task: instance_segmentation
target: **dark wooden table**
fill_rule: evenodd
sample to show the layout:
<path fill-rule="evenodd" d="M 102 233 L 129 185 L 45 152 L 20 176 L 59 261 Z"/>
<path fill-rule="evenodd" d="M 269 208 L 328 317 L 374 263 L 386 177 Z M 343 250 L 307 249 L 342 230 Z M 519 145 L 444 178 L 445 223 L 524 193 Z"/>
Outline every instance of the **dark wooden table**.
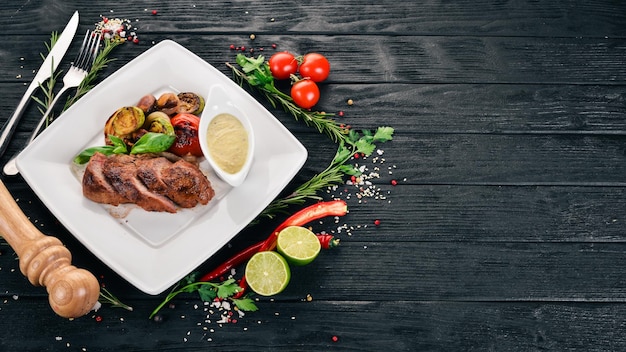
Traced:
<path fill-rule="evenodd" d="M 135 308 L 131 312 L 106 305 L 97 312 L 71 321 L 53 314 L 44 289 L 31 286 L 19 271 L 17 256 L 4 241 L 0 245 L 0 351 L 91 351 L 242 350 L 441 351 L 489 350 L 506 351 L 554 350 L 615 351 L 626 350 L 626 282 L 623 267 L 626 256 L 626 145 L 626 3 L 622 1 L 381 1 L 367 4 L 357 1 L 194 1 L 110 3 L 83 1 L 11 1 L 0 3 L 1 32 L 0 59 L 0 124 L 10 116 L 38 67 L 51 31 L 60 31 L 75 9 L 81 12 L 80 33 L 105 16 L 130 19 L 137 28 L 139 43 L 117 47 L 102 79 L 163 39 L 175 40 L 230 76 L 226 63 L 236 56 L 229 45 L 263 48 L 266 56 L 277 50 L 324 53 L 331 59 L 332 71 L 317 108 L 329 112 L 345 111 L 341 121 L 361 130 L 388 124 L 396 129 L 394 141 L 381 145 L 384 160 L 356 160 L 369 168 L 380 166 L 380 177 L 372 180 L 385 199 L 349 197 L 350 213 L 337 224 L 332 221 L 311 224 L 316 231 L 335 231 L 345 223 L 351 230 L 338 233 L 342 246 L 321 256 L 312 265 L 296 269 L 288 289 L 272 299 L 259 299 L 259 310 L 226 325 L 207 315 L 197 295 L 181 296 L 162 311 L 159 323 L 147 317 L 164 296 L 148 296 L 126 282 L 82 246 L 50 213 L 20 176 L 2 178 L 23 211 L 43 232 L 60 238 L 72 252 L 75 265 L 89 269 L 119 299 Z M 336 147 L 329 139 L 256 96 L 309 150 L 309 159 L 285 192 L 322 170 L 332 158 Z M 248 227 L 198 270 L 207 270 L 240 249 L 263 238 L 280 218 Z M 32 101 L 1 164 L 21 146 L 41 115 Z M 323 196 L 347 199 L 352 190 L 346 186 Z M 79 47 L 76 39 L 60 68 L 66 70 Z"/>

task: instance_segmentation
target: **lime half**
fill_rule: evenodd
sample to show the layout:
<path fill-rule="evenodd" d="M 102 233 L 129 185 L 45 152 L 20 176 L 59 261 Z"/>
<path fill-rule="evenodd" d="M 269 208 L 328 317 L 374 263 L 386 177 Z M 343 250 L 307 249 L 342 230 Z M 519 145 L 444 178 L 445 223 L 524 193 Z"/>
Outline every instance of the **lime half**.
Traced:
<path fill-rule="evenodd" d="M 245 274 L 247 282 L 251 289 L 258 294 L 264 296 L 271 296 L 282 292 L 287 286 L 289 282 L 291 274 L 288 264 L 284 257 L 273 251 L 263 251 L 255 254 L 248 262 L 245 269 Z"/>
<path fill-rule="evenodd" d="M 318 238 L 313 232 L 306 228 L 298 226 L 291 226 L 284 229 L 279 233 L 277 241 L 277 248 L 278 252 L 284 255 L 288 262 L 300 266 L 308 264 L 316 258 L 322 248 Z"/>

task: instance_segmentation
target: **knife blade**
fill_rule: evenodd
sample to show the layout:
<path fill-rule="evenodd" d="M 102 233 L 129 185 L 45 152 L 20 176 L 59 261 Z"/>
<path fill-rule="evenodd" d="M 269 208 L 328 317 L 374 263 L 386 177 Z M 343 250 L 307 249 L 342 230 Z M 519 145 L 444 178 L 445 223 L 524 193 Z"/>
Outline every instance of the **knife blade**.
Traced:
<path fill-rule="evenodd" d="M 0 158 L 4 153 L 9 143 L 9 141 L 17 126 L 17 123 L 21 117 L 26 106 L 35 90 L 46 80 L 51 77 L 53 73 L 56 69 L 67 51 L 73 39 L 79 24 L 79 13 L 76 11 L 52 47 L 50 52 L 45 59 L 25 93 L 13 114 L 5 124 L 0 135 Z"/>

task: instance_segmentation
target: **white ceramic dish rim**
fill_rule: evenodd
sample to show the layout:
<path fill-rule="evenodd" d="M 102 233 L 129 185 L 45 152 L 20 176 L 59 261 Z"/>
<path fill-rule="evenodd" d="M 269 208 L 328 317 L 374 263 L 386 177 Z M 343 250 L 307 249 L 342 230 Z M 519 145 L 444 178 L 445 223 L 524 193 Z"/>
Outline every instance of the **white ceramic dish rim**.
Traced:
<path fill-rule="evenodd" d="M 37 138 L 17 159 L 17 166 L 26 181 L 42 201 L 65 227 L 88 249 L 122 277 L 145 293 L 156 295 L 162 292 L 196 268 L 226 244 L 267 206 L 299 171 L 308 157 L 306 149 L 270 112 L 234 82 L 204 60 L 174 41 L 164 40 L 137 57 L 99 84 L 70 108 Z M 232 189 L 221 199 L 200 215 L 172 239 L 153 247 L 130 232 L 122 219 L 116 219 L 101 205 L 92 202 L 83 197 L 80 184 L 71 170 L 71 161 L 75 155 L 101 138 L 102 128 L 108 112 L 120 106 L 135 104 L 141 96 L 149 92 L 169 89 L 202 92 L 208 87 L 207 82 L 220 85 L 231 94 L 238 97 L 239 107 L 248 113 L 256 136 L 255 155 L 249 174 L 244 183 Z"/>

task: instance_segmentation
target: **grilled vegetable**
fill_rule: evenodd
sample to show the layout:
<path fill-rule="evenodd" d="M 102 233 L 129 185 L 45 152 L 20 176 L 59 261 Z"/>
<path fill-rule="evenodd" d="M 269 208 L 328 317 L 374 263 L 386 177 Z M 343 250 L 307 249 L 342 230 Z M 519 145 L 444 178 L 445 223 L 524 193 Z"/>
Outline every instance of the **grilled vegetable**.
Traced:
<path fill-rule="evenodd" d="M 175 115 L 178 111 L 178 107 L 180 101 L 178 97 L 175 93 L 163 93 L 158 99 L 156 104 L 159 111 L 161 111 L 170 116 Z"/>
<path fill-rule="evenodd" d="M 203 154 L 200 146 L 198 129 L 200 120 L 198 116 L 191 114 L 178 114 L 171 119 L 174 130 L 176 136 L 176 140 L 170 148 L 169 151 L 179 156 L 184 156 L 188 154 L 196 156 L 202 156 Z"/>
<path fill-rule="evenodd" d="M 174 135 L 174 129 L 169 117 L 167 114 L 161 111 L 156 111 L 149 114 L 146 118 L 144 123 L 143 128 L 149 132 L 162 133 L 168 135 Z"/>
<path fill-rule="evenodd" d="M 157 107 L 156 102 L 156 97 L 153 95 L 149 94 L 142 97 L 139 101 L 136 106 L 143 110 L 146 115 L 156 110 Z"/>
<path fill-rule="evenodd" d="M 118 109 L 110 116 L 105 125 L 104 131 L 106 144 L 111 145 L 108 135 L 113 135 L 123 139 L 127 139 L 137 130 L 142 127 L 145 121 L 145 114 L 140 108 L 133 106 L 126 106 Z"/>
<path fill-rule="evenodd" d="M 189 113 L 193 114 L 198 115 L 203 111 L 205 104 L 204 98 L 192 92 L 183 92 L 178 94 L 179 101 L 178 112 L 181 113 Z"/>

